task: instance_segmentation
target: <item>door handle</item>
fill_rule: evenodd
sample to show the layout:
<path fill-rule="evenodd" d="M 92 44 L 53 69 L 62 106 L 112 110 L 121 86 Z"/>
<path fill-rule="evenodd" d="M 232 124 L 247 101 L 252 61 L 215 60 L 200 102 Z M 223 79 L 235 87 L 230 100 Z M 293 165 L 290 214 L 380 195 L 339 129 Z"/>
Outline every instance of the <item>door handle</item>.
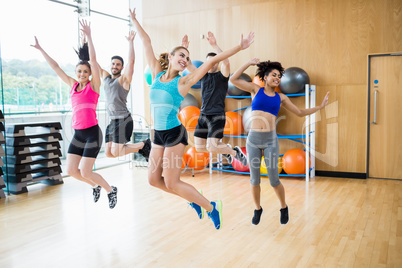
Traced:
<path fill-rule="evenodd" d="M 374 121 L 371 122 L 371 124 L 376 124 L 377 122 L 376 123 L 377 117 L 377 98 L 378 90 L 375 90 L 374 93 Z"/>

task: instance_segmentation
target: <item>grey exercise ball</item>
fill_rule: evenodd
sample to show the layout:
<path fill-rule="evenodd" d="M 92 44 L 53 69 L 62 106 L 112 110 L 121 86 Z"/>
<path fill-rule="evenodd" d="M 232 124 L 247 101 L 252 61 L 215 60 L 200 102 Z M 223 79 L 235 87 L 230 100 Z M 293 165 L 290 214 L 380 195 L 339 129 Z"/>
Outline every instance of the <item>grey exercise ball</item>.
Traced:
<path fill-rule="evenodd" d="M 194 96 L 192 94 L 188 93 L 182 102 L 180 106 L 180 110 L 184 108 L 185 107 L 190 106 L 194 106 L 200 108 L 198 104 L 198 102 Z"/>
<path fill-rule="evenodd" d="M 250 94 L 251 93 L 242 90 L 233 85 L 229 79 L 228 86 L 228 95 L 233 96 L 249 96 Z M 240 79 L 244 80 L 248 82 L 251 82 L 252 80 L 250 76 L 245 73 L 243 73 L 240 75 Z"/>
<path fill-rule="evenodd" d="M 243 127 L 246 133 L 249 133 L 249 131 L 251 127 L 252 115 L 252 110 L 250 105 L 249 107 L 247 107 L 243 114 L 242 119 L 242 121 Z"/>
<path fill-rule="evenodd" d="M 281 79 L 281 81 L 279 87 L 282 93 L 287 94 L 293 94 L 298 93 L 305 90 L 305 84 L 309 84 L 310 80 L 308 74 L 302 69 L 298 67 L 291 67 L 286 69 Z"/>

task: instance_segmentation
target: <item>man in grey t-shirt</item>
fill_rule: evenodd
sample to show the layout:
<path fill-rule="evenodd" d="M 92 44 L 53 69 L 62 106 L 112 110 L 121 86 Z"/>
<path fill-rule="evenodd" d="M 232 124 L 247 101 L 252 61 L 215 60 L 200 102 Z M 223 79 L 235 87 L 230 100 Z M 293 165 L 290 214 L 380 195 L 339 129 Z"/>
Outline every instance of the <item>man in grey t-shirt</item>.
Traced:
<path fill-rule="evenodd" d="M 148 139 L 138 143 L 132 144 L 126 144 L 130 141 L 133 131 L 133 120 L 127 106 L 127 99 L 134 70 L 135 55 L 133 42 L 135 37 L 134 31 L 131 31 L 128 37 L 126 37 L 129 42 L 129 51 L 128 64 L 124 73 L 124 74 L 121 73 L 124 67 L 124 61 L 122 57 L 118 56 L 113 56 L 111 59 L 111 75 L 104 69 L 100 68 L 103 81 L 106 98 L 106 104 L 107 112 L 111 120 L 106 129 L 105 138 L 106 145 L 105 150 L 106 156 L 112 158 L 122 156 L 131 153 L 137 152 L 144 156 L 147 161 L 148 161 L 151 146 L 151 141 Z"/>

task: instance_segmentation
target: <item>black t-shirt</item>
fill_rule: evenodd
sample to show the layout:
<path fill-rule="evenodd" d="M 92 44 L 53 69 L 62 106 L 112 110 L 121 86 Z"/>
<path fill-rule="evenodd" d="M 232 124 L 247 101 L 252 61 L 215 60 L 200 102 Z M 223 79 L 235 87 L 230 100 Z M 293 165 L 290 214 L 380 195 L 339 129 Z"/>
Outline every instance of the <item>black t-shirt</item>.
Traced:
<path fill-rule="evenodd" d="M 201 98 L 202 102 L 201 113 L 208 115 L 225 114 L 225 100 L 228 88 L 228 83 L 229 77 L 226 77 L 219 71 L 215 73 L 207 73 L 201 80 Z"/>

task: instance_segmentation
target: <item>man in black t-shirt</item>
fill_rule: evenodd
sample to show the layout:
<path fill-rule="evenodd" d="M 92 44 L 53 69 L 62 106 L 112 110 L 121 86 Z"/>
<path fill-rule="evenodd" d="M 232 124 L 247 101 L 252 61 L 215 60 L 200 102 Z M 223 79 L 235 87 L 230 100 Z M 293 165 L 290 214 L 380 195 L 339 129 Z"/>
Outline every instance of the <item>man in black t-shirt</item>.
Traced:
<path fill-rule="evenodd" d="M 228 83 L 230 72 L 230 64 L 228 59 L 225 59 L 222 63 L 220 71 L 219 68 L 219 63 L 215 64 L 201 80 L 201 98 L 202 102 L 201 111 L 197 126 L 194 133 L 195 147 L 198 152 L 207 152 L 221 154 L 227 158 L 229 163 L 232 163 L 233 157 L 240 161 L 245 167 L 247 164 L 247 160 L 240 147 L 237 146 L 233 148 L 228 144 L 223 143 L 219 140 L 222 140 L 225 123 L 225 100 L 228 88 Z M 217 44 L 215 37 L 212 32 L 208 32 L 207 40 L 217 53 L 223 52 Z M 209 52 L 206 57 L 207 60 L 217 54 L 213 52 Z M 187 67 L 190 71 L 196 68 L 195 66 L 190 64 L 191 65 Z"/>

